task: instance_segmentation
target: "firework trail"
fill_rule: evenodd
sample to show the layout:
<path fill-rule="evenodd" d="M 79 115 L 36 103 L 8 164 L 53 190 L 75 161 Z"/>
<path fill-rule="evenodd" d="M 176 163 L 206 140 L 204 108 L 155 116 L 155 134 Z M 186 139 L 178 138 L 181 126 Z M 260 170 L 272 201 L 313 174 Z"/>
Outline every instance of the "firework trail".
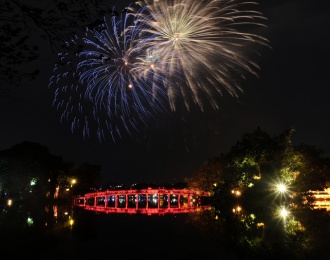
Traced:
<path fill-rule="evenodd" d="M 110 22 L 100 19 L 87 29 L 84 36 L 76 37 L 66 44 L 69 51 L 59 54 L 60 62 L 55 64 L 54 73 L 50 81 L 50 87 L 55 87 L 55 96 L 53 104 L 61 114 L 61 121 L 71 122 L 71 128 L 72 132 L 81 130 L 85 139 L 90 136 L 91 132 L 96 132 L 100 141 L 107 139 L 106 132 L 110 131 L 113 140 L 121 135 L 122 130 L 129 132 L 141 123 L 145 123 L 149 117 L 152 117 L 155 111 L 164 109 L 162 98 L 166 97 L 166 93 L 158 83 L 166 82 L 165 78 L 156 72 L 155 64 L 157 60 L 149 58 L 153 55 L 142 48 L 136 48 L 137 38 L 141 36 L 141 28 L 133 27 L 128 30 L 128 21 L 135 18 L 127 12 L 119 17 L 115 15 L 110 16 Z"/>
<path fill-rule="evenodd" d="M 171 83 L 166 85 L 168 96 L 172 110 L 176 110 L 179 96 L 183 100 L 188 111 L 191 103 L 197 104 L 202 110 L 206 102 L 210 103 L 213 108 L 219 108 L 216 99 L 218 94 L 222 95 L 224 90 L 236 97 L 238 92 L 243 92 L 236 75 L 243 78 L 247 72 L 257 76 L 256 70 L 259 69 L 258 65 L 249 58 L 248 53 L 252 44 L 268 45 L 268 41 L 261 36 L 243 31 L 252 26 L 264 26 L 263 21 L 265 19 L 261 13 L 253 10 L 245 9 L 245 7 L 253 7 L 255 3 L 231 0 L 144 0 L 137 3 L 141 8 L 137 14 L 138 22 L 144 24 L 144 32 L 140 40 L 140 46 L 147 47 L 157 50 L 161 61 L 161 69 L 167 76 Z"/>

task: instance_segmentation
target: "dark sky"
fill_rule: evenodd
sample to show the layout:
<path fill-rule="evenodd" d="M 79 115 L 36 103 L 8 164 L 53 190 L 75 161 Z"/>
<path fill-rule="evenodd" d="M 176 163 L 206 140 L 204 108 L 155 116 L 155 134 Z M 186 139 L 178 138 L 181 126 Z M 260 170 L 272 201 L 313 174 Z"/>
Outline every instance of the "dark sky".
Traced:
<path fill-rule="evenodd" d="M 110 142 L 100 144 L 96 139 L 83 140 L 80 134 L 71 134 L 69 127 L 60 123 L 58 114 L 52 106 L 52 94 L 47 87 L 53 64 L 52 56 L 44 57 L 40 63 L 42 68 L 40 77 L 35 81 L 16 89 L 11 98 L 0 98 L 0 151 L 23 141 L 37 142 L 49 148 L 54 155 L 61 155 L 64 159 L 78 163 L 85 162 L 101 165 L 104 180 L 120 183 L 149 182 L 172 182 L 183 181 L 183 177 L 189 177 L 199 167 L 209 159 L 226 152 L 246 133 L 254 131 L 258 126 L 272 136 L 279 134 L 289 126 L 294 126 L 296 131 L 293 137 L 294 144 L 305 143 L 317 146 L 330 155 L 330 102 L 329 57 L 330 12 L 325 0 L 308 1 L 304 0 L 260 0 L 260 9 L 267 18 L 267 28 L 260 33 L 270 40 L 271 49 L 260 48 L 261 55 L 255 60 L 261 67 L 258 78 L 249 75 L 243 83 L 244 93 L 235 99 L 226 95 L 219 100 L 219 111 L 201 113 L 196 111 L 184 115 L 177 113 L 160 114 L 155 122 L 151 122 L 147 129 L 143 127 L 131 137 L 126 137 L 114 143 Z"/>

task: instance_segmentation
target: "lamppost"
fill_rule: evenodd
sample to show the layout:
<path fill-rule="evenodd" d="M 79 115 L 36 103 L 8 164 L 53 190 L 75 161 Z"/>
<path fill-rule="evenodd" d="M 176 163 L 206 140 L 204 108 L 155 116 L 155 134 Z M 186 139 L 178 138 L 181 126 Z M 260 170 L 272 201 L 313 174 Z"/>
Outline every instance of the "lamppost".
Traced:
<path fill-rule="evenodd" d="M 257 224 L 258 229 L 260 227 L 262 227 L 262 237 L 264 240 L 265 230 L 265 224 L 262 222 L 258 223 Z"/>
<path fill-rule="evenodd" d="M 286 220 L 290 213 L 283 205 L 279 210 L 279 214 L 280 216 L 283 220 L 284 230 L 286 227 Z"/>
<path fill-rule="evenodd" d="M 290 213 L 288 209 L 287 210 L 288 200 L 288 190 L 289 192 L 288 185 L 284 182 L 278 182 L 274 187 L 277 194 L 278 197 L 279 195 L 279 204 L 280 206 L 277 212 L 278 217 L 282 219 L 283 220 L 284 228 L 286 227 L 286 220 L 288 217 Z"/>

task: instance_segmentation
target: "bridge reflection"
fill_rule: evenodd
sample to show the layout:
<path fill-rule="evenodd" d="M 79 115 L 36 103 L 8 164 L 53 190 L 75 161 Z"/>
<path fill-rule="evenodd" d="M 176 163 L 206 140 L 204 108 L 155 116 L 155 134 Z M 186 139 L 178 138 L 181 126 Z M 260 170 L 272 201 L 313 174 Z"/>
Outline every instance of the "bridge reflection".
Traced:
<path fill-rule="evenodd" d="M 194 212 L 202 210 L 207 210 L 211 208 L 206 201 L 210 197 L 210 193 L 198 190 L 176 189 L 159 189 L 147 188 L 149 189 L 129 190 L 110 190 L 92 193 L 88 193 L 83 196 L 75 197 L 74 200 L 74 206 L 83 207 L 84 209 L 98 212 L 111 213 L 140 214 L 146 214 L 148 215 L 157 214 L 161 215 L 170 213 L 173 214 Z"/>

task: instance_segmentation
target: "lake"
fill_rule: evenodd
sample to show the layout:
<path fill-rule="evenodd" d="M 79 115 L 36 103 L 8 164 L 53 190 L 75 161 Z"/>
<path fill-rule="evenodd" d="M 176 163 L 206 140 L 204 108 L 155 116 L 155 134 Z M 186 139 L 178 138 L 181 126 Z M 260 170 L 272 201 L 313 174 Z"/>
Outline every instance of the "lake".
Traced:
<path fill-rule="evenodd" d="M 8 255 L 12 259 L 108 259 L 112 260 L 141 259 L 181 259 L 305 259 L 330 259 L 329 249 L 330 233 L 330 220 L 328 211 L 314 210 L 296 210 L 286 222 L 268 217 L 264 223 L 256 223 L 254 214 L 245 211 L 233 211 L 233 208 L 219 210 L 212 207 L 206 209 L 198 208 L 196 212 L 172 214 L 141 214 L 111 213 L 97 212 L 73 206 L 73 202 L 51 205 L 33 201 L 13 202 L 9 206 L 8 201 L 3 201 L 0 205 L 0 255 Z"/>
<path fill-rule="evenodd" d="M 36 259 L 158 259 L 208 259 L 215 255 L 232 255 L 232 252 L 226 252 L 213 230 L 210 232 L 206 219 L 213 216 L 212 210 L 201 210 L 197 212 L 158 215 L 128 214 L 99 213 L 68 205 L 54 205 L 51 210 L 46 207 L 45 214 L 39 213 L 32 216 L 36 211 L 23 209 L 23 207 L 18 207 L 14 218 L 12 208 L 3 209 L 1 214 L 2 218 L 1 251 L 9 253 L 13 257 L 32 257 Z"/>

